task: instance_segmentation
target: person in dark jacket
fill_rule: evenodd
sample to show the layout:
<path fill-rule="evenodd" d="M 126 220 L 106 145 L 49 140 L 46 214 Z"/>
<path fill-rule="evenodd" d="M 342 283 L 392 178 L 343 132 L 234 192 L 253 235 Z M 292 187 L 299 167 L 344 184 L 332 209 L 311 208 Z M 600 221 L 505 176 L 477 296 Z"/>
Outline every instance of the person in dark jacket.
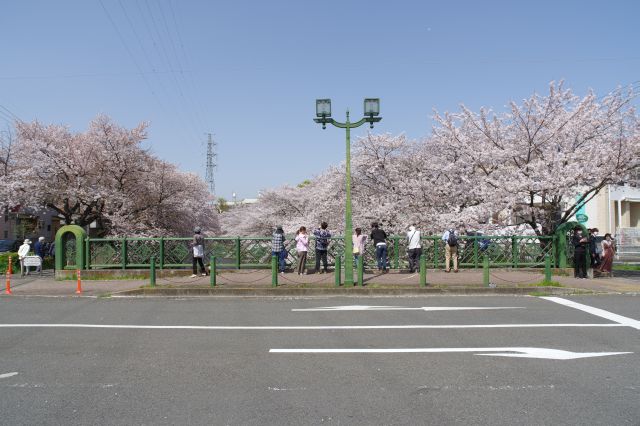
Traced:
<path fill-rule="evenodd" d="M 285 273 L 286 264 L 285 261 L 288 253 L 285 247 L 285 234 L 282 226 L 277 226 L 275 231 L 272 235 L 272 256 L 276 256 L 278 263 L 278 268 L 280 273 L 283 274 Z"/>
<path fill-rule="evenodd" d="M 320 267 L 320 263 L 322 259 L 323 268 L 322 273 L 327 273 L 328 269 L 328 265 L 327 256 L 329 241 L 331 237 L 331 233 L 327 230 L 328 226 L 327 222 L 322 222 L 320 228 L 313 231 L 313 235 L 315 236 L 315 265 L 316 273 L 321 273 Z"/>
<path fill-rule="evenodd" d="M 372 231 L 370 235 L 371 240 L 376 248 L 376 257 L 378 269 L 386 273 L 387 271 L 387 234 L 380 228 L 378 223 L 374 222 L 371 226 L 372 226 Z"/>
<path fill-rule="evenodd" d="M 42 266 L 46 252 L 45 248 L 46 248 L 45 238 L 42 235 L 35 244 L 34 249 L 36 256 L 40 257 L 40 267 L 39 265 L 36 269 L 37 274 L 42 272 Z"/>
<path fill-rule="evenodd" d="M 575 227 L 573 236 L 571 239 L 571 243 L 574 248 L 574 278 L 587 279 L 587 273 L 586 258 L 589 241 L 587 237 L 583 235 L 581 227 Z"/>
<path fill-rule="evenodd" d="M 595 269 L 599 268 L 600 264 L 600 256 L 598 248 L 598 235 L 599 231 L 597 227 L 590 230 L 589 241 L 589 249 L 591 260 L 592 267 Z"/>

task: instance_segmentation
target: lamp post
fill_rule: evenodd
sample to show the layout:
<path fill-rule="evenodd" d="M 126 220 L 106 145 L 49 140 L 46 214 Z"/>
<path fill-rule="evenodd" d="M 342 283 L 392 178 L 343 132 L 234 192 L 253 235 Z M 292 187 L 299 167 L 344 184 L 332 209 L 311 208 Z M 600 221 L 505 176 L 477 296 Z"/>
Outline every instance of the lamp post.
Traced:
<path fill-rule="evenodd" d="M 331 118 L 331 99 L 316 99 L 316 117 L 314 121 L 322 124 L 322 128 L 325 129 L 327 123 L 346 130 L 346 194 L 345 217 L 344 248 L 345 286 L 354 286 L 353 271 L 352 220 L 351 187 L 350 152 L 350 129 L 358 127 L 368 122 L 373 129 L 373 123 L 381 121 L 382 117 L 379 117 L 380 107 L 380 100 L 377 98 L 368 98 L 364 100 L 364 115 L 365 117 L 354 123 L 350 123 L 349 111 L 346 112 L 346 121 L 343 123 L 338 122 Z"/>

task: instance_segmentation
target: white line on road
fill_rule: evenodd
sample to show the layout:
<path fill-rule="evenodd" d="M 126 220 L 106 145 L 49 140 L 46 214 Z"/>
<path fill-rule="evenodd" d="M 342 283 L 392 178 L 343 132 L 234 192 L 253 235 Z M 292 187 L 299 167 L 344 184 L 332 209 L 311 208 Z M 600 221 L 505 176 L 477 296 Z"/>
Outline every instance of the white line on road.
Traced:
<path fill-rule="evenodd" d="M 640 330 L 640 321 L 626 317 L 601 309 L 582 304 L 569 300 L 557 297 L 540 297 L 543 299 L 576 309 L 589 313 L 593 315 L 613 321 L 619 324 Z"/>
<path fill-rule="evenodd" d="M 496 324 L 446 325 L 363 325 L 341 326 L 205 326 L 183 325 L 138 325 L 116 324 L 82 324 L 61 323 L 57 324 L 0 324 L 0 328 L 78 328 L 101 329 L 148 329 L 203 330 L 218 330 L 222 331 L 231 330 L 351 330 L 386 329 L 472 329 L 495 328 L 542 328 L 565 327 L 623 327 L 626 325 L 615 323 L 582 323 L 536 324 Z"/>
<path fill-rule="evenodd" d="M 12 373 L 8 373 L 0 374 L 0 379 L 12 377 L 19 374 L 18 372 L 10 372 Z"/>
<path fill-rule="evenodd" d="M 371 348 L 347 349 L 270 349 L 270 353 L 318 354 L 336 353 L 345 354 L 361 353 L 376 354 L 399 353 L 457 353 L 482 352 L 474 355 L 547 359 L 564 360 L 615 355 L 630 354 L 634 352 L 574 352 L 562 350 L 545 348 L 525 347 L 489 347 L 487 348 L 397 348 L 375 349 Z"/>
<path fill-rule="evenodd" d="M 455 311 L 478 310 L 489 310 L 512 309 L 524 309 L 524 307 L 414 307 L 392 306 L 379 306 L 357 305 L 350 305 L 346 306 L 336 306 L 312 308 L 295 308 L 290 310 L 297 312 L 329 311 L 380 311 L 403 310 L 420 310 L 429 312 L 430 311 Z"/>

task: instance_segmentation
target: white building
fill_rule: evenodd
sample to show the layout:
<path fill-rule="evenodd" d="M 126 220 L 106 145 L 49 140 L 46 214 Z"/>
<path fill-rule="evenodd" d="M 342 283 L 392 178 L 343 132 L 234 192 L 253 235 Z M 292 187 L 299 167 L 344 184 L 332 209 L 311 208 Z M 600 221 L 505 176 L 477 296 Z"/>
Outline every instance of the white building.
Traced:
<path fill-rule="evenodd" d="M 601 235 L 609 233 L 615 236 L 618 244 L 618 255 L 621 260 L 627 260 L 640 261 L 640 188 L 626 185 L 622 186 L 609 185 L 585 205 L 584 213 L 589 217 L 585 224 L 586 228 L 598 228 Z"/>

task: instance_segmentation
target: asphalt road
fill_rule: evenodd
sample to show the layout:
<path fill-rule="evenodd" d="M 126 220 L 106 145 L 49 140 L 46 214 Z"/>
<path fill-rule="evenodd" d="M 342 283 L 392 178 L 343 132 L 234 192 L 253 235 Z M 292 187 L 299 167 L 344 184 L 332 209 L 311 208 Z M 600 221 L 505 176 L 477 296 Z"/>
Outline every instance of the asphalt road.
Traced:
<path fill-rule="evenodd" d="M 599 311 L 592 313 L 549 300 L 530 297 L 455 297 L 367 298 L 321 298 L 101 299 L 0 297 L 0 423 L 9 425 L 36 424 L 253 424 L 351 424 L 640 425 L 640 296 L 591 296 L 563 298 L 559 302 L 572 301 L 626 317 L 612 317 Z M 427 350 L 419 353 L 281 353 L 272 350 L 346 350 Z M 603 352 L 631 353 L 573 359 L 528 358 Z M 448 308 L 510 308 L 475 310 L 432 310 Z M 372 310 L 360 306 L 382 306 L 395 310 Z M 335 309 L 291 311 L 326 307 Z M 542 348 L 568 352 L 545 352 Z"/>

